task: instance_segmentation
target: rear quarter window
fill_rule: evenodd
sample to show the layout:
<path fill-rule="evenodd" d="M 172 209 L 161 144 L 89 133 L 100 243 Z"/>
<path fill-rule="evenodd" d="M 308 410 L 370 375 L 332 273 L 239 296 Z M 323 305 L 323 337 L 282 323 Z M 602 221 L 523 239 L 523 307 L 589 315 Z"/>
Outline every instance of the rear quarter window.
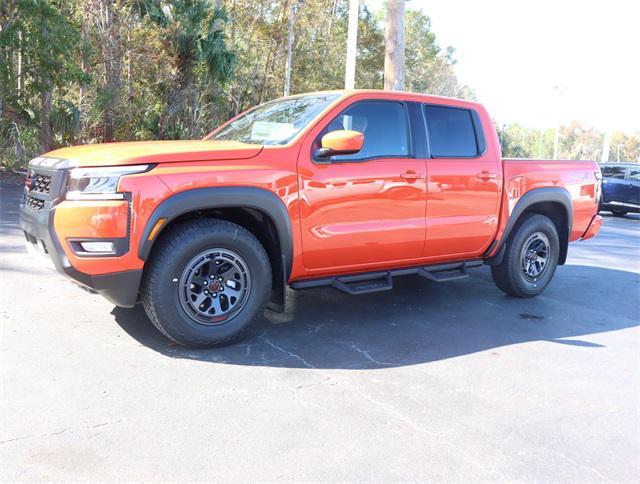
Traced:
<path fill-rule="evenodd" d="M 478 156 L 479 152 L 471 110 L 441 106 L 427 105 L 423 106 L 427 127 L 430 150 L 432 157 L 447 158 L 461 157 L 465 158 Z"/>

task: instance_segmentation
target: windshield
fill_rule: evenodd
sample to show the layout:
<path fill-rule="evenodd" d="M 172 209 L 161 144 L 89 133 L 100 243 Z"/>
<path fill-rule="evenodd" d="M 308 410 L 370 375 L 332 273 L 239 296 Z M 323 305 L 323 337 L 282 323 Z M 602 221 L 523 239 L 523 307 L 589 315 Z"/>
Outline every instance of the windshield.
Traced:
<path fill-rule="evenodd" d="M 215 134 L 210 138 L 217 140 L 226 140 L 269 145 L 277 145 L 286 144 L 302 130 L 321 112 L 341 95 L 336 93 L 329 94 L 317 94 L 301 96 L 268 102 L 258 106 L 242 115 Z"/>

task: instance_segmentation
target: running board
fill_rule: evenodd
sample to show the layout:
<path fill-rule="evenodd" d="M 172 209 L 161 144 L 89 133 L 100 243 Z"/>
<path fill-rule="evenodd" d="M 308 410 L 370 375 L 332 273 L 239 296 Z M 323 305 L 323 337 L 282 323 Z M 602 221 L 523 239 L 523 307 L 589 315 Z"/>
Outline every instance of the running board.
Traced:
<path fill-rule="evenodd" d="M 444 282 L 468 277 L 468 269 L 483 265 L 483 260 L 474 260 L 453 263 L 397 269 L 386 271 L 373 272 L 314 279 L 295 281 L 289 285 L 294 289 L 306 289 L 329 286 L 350 295 L 365 294 L 393 289 L 393 277 L 413 274 L 417 274 L 434 282 Z"/>

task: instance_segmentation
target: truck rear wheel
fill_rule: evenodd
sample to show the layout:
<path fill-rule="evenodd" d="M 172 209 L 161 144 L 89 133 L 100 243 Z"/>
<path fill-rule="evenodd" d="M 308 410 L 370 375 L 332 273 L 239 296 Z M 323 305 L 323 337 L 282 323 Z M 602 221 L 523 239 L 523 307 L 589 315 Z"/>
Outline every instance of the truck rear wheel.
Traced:
<path fill-rule="evenodd" d="M 181 224 L 175 227 L 160 240 L 147 264 L 142 289 L 142 301 L 146 312 L 155 327 L 167 337 L 179 344 L 191 347 L 207 347 L 226 343 L 241 336 L 266 306 L 271 289 L 271 267 L 266 251 L 255 237 L 243 227 L 224 220 L 206 219 Z"/>
<path fill-rule="evenodd" d="M 525 214 L 507 240 L 506 252 L 501 263 L 491 268 L 492 276 L 495 283 L 499 288 L 508 294 L 517 297 L 532 297 L 541 293 L 551 281 L 557 266 L 559 254 L 559 238 L 557 230 L 553 222 L 547 217 L 542 214 Z"/>

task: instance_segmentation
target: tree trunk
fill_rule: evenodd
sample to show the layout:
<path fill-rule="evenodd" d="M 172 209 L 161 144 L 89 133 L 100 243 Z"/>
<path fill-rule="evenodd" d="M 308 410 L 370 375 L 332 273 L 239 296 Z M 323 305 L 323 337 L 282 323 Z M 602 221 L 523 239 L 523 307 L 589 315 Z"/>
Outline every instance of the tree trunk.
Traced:
<path fill-rule="evenodd" d="M 50 86 L 50 82 L 48 82 L 49 86 L 41 92 L 41 101 L 40 124 L 40 138 L 41 150 L 43 153 L 51 151 L 53 143 L 51 125 L 49 120 L 49 116 L 52 106 L 52 94 Z"/>
<path fill-rule="evenodd" d="M 333 0 L 333 3 L 331 11 L 331 15 L 328 22 L 327 33 L 325 36 L 326 41 L 323 48 L 322 58 L 326 58 L 328 48 L 332 40 L 332 30 L 338 2 L 338 0 Z"/>
<path fill-rule="evenodd" d="M 179 56 L 177 60 L 177 72 L 169 89 L 165 97 L 166 103 L 164 108 L 160 116 L 158 130 L 158 139 L 164 140 L 174 136 L 174 132 L 168 131 L 172 124 L 176 120 L 181 120 L 186 128 L 186 135 L 190 136 L 194 129 L 194 120 L 191 114 L 191 109 L 195 106 L 194 87 L 193 59 L 188 56 Z"/>
<path fill-rule="evenodd" d="M 22 53 L 23 49 L 23 40 L 22 31 L 18 30 L 18 35 L 17 71 L 17 94 L 18 98 L 22 97 L 24 83 L 23 78 L 23 57 Z"/>
<path fill-rule="evenodd" d="M 355 85 L 356 62 L 357 52 L 357 39 L 358 29 L 359 7 L 359 0 L 349 0 L 349 7 L 348 28 L 347 43 L 347 49 L 345 67 L 345 89 L 354 89 Z"/>
<path fill-rule="evenodd" d="M 284 96 L 289 96 L 290 94 L 292 64 L 291 66 L 292 58 L 292 53 L 294 38 L 294 31 L 296 11 L 297 7 L 295 1 L 291 1 L 288 23 L 287 46 L 285 68 L 284 91 Z"/>
<path fill-rule="evenodd" d="M 265 92 L 267 89 L 267 83 L 268 79 L 276 69 L 277 62 L 279 58 L 278 54 L 282 51 L 283 35 L 276 31 L 271 46 L 265 58 L 264 69 L 261 78 L 257 81 L 258 87 L 252 103 L 259 104 L 264 103 Z M 283 25 L 286 14 L 285 12 L 289 9 L 290 1 L 285 1 L 282 5 L 280 13 L 278 16 L 278 24 Z"/>
<path fill-rule="evenodd" d="M 404 51 L 405 47 L 404 36 L 404 18 L 405 4 L 404 0 L 388 0 L 387 7 L 385 34 L 384 90 L 404 90 Z"/>
<path fill-rule="evenodd" d="M 103 111 L 103 142 L 114 142 L 114 116 L 119 104 L 121 81 L 122 53 L 122 46 L 120 35 L 118 12 L 115 7 L 114 0 L 102 0 L 100 3 L 100 18 L 98 21 L 98 27 L 102 40 L 102 50 L 104 61 L 104 76 L 105 88 L 108 98 Z"/>

